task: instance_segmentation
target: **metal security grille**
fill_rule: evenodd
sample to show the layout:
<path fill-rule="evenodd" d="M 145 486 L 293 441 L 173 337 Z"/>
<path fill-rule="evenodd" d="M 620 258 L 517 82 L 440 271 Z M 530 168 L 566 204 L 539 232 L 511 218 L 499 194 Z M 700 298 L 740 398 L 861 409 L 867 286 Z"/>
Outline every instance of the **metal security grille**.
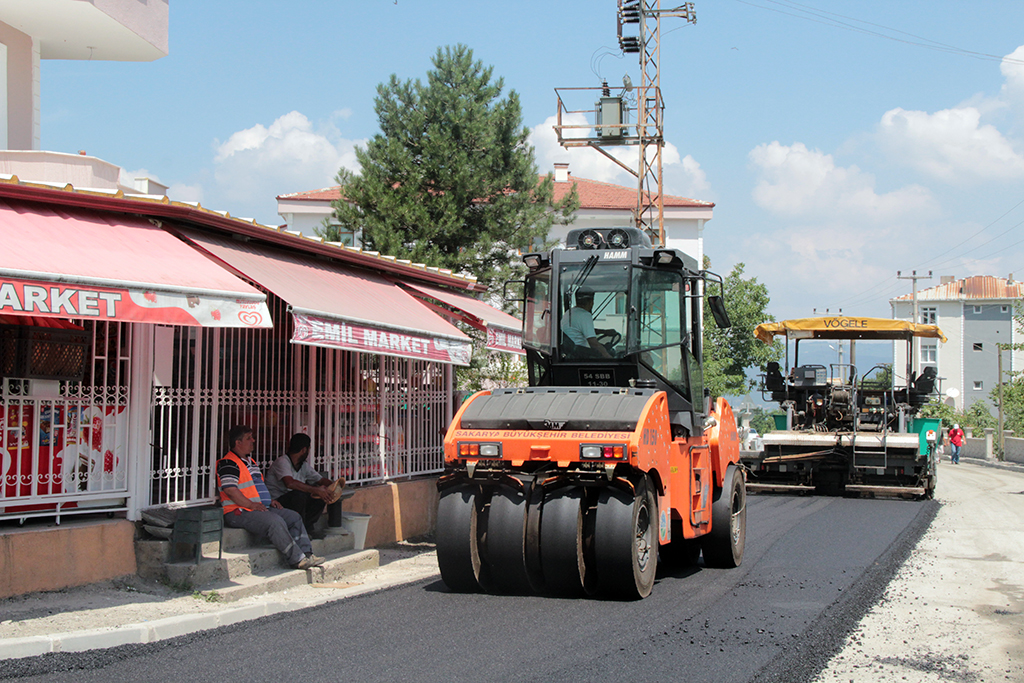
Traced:
<path fill-rule="evenodd" d="M 448 403 L 451 369 L 445 364 L 291 344 L 292 323 L 286 302 L 267 292 L 275 328 L 267 330 L 166 328 L 164 342 L 157 333 L 157 383 L 153 392 L 153 450 L 150 505 L 185 505 L 213 501 L 216 491 L 215 462 L 228 449 L 223 436 L 235 423 L 253 427 L 257 443 L 253 456 L 264 469 L 285 452 L 290 436 L 303 430 L 313 438 L 312 466 L 330 477 L 344 476 L 351 483 L 367 483 L 443 470 L 443 432 L 450 417 Z"/>
<path fill-rule="evenodd" d="M 87 333 L 89 355 L 82 381 L 46 380 L 4 376 L 0 406 L 0 518 L 22 519 L 41 516 L 55 516 L 100 511 L 124 510 L 128 490 L 128 429 L 129 378 L 131 374 L 131 326 L 123 323 L 86 321 L 82 323 Z"/>

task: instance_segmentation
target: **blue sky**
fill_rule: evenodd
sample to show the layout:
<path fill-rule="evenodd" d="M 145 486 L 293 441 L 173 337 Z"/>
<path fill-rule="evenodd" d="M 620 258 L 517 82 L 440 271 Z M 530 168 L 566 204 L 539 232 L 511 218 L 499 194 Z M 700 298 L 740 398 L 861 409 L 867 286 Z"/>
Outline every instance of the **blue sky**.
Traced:
<path fill-rule="evenodd" d="M 665 192 L 717 202 L 713 220 L 707 224 L 705 248 L 715 270 L 726 273 L 737 261 L 770 288 L 772 313 L 780 318 L 810 315 L 812 310 L 889 316 L 888 298 L 910 291 L 909 282 L 896 280 L 896 270 L 956 275 L 1024 273 L 1024 2 L 947 1 L 697 0 L 695 25 L 667 19 L 663 27 L 661 77 L 666 110 Z M 151 63 L 44 61 L 42 65 L 42 148 L 88 153 L 171 185 L 170 196 L 277 225 L 275 195 L 328 186 L 339 166 L 356 167 L 353 149 L 375 133 L 374 88 L 392 75 L 422 79 L 438 46 L 465 43 L 522 97 L 525 125 L 533 130 L 539 170 L 566 159 L 578 176 L 631 185 L 634 180 L 594 151 L 558 149 L 550 129 L 556 106 L 554 88 L 619 84 L 626 72 L 639 84 L 637 57 L 616 55 L 615 0 L 487 2 L 392 0 L 271 2 L 258 0 L 170 0 L 170 55 Z"/>

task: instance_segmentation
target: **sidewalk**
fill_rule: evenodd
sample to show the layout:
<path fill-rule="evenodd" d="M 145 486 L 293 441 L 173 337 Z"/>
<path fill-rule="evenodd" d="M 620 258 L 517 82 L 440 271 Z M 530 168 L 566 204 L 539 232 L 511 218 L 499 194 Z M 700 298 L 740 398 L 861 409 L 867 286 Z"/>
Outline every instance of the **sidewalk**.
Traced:
<path fill-rule="evenodd" d="M 27 657 L 52 652 L 78 652 L 127 644 L 148 643 L 284 612 L 297 610 L 439 575 L 433 543 L 407 543 L 384 548 L 353 552 L 338 560 L 329 582 L 295 585 L 282 589 L 281 576 L 256 577 L 234 595 L 215 591 L 184 593 L 158 583 L 145 581 L 137 577 L 45 593 L 38 593 L 0 600 L 0 660 Z"/>

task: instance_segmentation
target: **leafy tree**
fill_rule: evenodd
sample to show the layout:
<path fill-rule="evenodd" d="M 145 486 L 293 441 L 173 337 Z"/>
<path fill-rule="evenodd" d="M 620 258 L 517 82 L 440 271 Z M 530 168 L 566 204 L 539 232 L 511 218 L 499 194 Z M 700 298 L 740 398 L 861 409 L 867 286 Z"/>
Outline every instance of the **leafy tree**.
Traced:
<path fill-rule="evenodd" d="M 991 411 L 986 401 L 978 399 L 965 409 L 957 410 L 936 398 L 923 406 L 920 412 L 922 417 L 937 417 L 941 419 L 941 423 L 944 428 L 950 428 L 957 423 L 966 432 L 971 429 L 981 430 L 990 427 L 994 428 L 998 425 L 996 418 L 992 416 Z"/>
<path fill-rule="evenodd" d="M 781 415 L 785 413 L 780 410 L 767 411 L 762 408 L 755 408 L 751 417 L 750 426 L 758 432 L 758 434 L 763 435 L 775 430 L 774 415 Z"/>
<path fill-rule="evenodd" d="M 473 275 L 490 290 L 516 277 L 519 264 L 516 254 L 546 243 L 550 226 L 556 222 L 568 224 L 579 205 L 575 191 L 556 204 L 553 200 L 553 175 L 539 181 L 532 147 L 527 144 L 529 129 L 523 126 L 519 96 L 513 89 L 503 96 L 503 79 L 492 79 L 493 68 L 473 59 L 473 51 L 463 45 L 437 49 L 425 84 L 418 79 L 402 81 L 393 73 L 388 82 L 378 85 L 375 107 L 381 131 L 355 152 L 362 171 L 356 175 L 342 168 L 337 177 L 344 199 L 334 203 L 335 219 L 347 230 L 361 231 L 363 247 L 389 255 Z M 338 230 L 328 228 L 319 232 L 330 240 Z"/>
<path fill-rule="evenodd" d="M 1013 373 L 1016 375 L 1010 382 L 1004 383 L 1002 390 L 1003 398 L 1004 428 L 1011 430 L 1018 436 L 1024 435 L 1024 373 Z M 998 405 L 998 389 L 994 389 L 990 394 L 992 401 Z"/>
<path fill-rule="evenodd" d="M 729 329 L 717 328 L 705 299 L 703 343 L 704 384 L 714 396 L 729 395 L 742 395 L 757 386 L 758 382 L 747 377 L 747 369 L 756 367 L 763 370 L 769 361 L 781 359 L 783 352 L 781 341 L 775 340 L 770 344 L 765 344 L 754 337 L 754 329 L 759 324 L 776 320 L 765 311 L 770 300 L 767 287 L 757 281 L 756 277 L 744 278 L 745 263 L 738 263 L 724 279 L 725 301 L 732 325 Z M 704 256 L 704 269 L 710 268 L 710 258 Z M 708 286 L 717 290 L 716 284 Z"/>

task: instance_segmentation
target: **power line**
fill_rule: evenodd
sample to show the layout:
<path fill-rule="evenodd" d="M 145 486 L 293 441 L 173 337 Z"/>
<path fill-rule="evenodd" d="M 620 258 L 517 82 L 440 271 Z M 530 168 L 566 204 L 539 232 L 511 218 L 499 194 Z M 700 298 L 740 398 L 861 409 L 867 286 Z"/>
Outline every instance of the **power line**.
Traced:
<path fill-rule="evenodd" d="M 968 50 L 911 34 L 897 29 L 822 10 L 793 2 L 781 2 L 777 0 L 762 0 L 794 11 L 790 12 L 744 0 L 735 0 L 739 3 L 820 24 L 873 36 L 892 41 L 945 53 L 954 54 L 986 61 L 1004 61 L 1015 64 L 1024 64 L 1024 60 Z M 841 21 L 840 18 L 918 39 L 908 40 Z"/>
<path fill-rule="evenodd" d="M 1023 204 L 1024 204 L 1024 198 L 997 218 L 979 230 L 951 248 L 917 265 L 916 267 L 921 267 L 953 251 L 974 239 L 983 232 L 997 223 Z M 1003 236 L 1005 232 L 996 237 Z M 1012 227 L 1016 227 L 1020 225 L 1018 222 L 1017 226 Z"/>

